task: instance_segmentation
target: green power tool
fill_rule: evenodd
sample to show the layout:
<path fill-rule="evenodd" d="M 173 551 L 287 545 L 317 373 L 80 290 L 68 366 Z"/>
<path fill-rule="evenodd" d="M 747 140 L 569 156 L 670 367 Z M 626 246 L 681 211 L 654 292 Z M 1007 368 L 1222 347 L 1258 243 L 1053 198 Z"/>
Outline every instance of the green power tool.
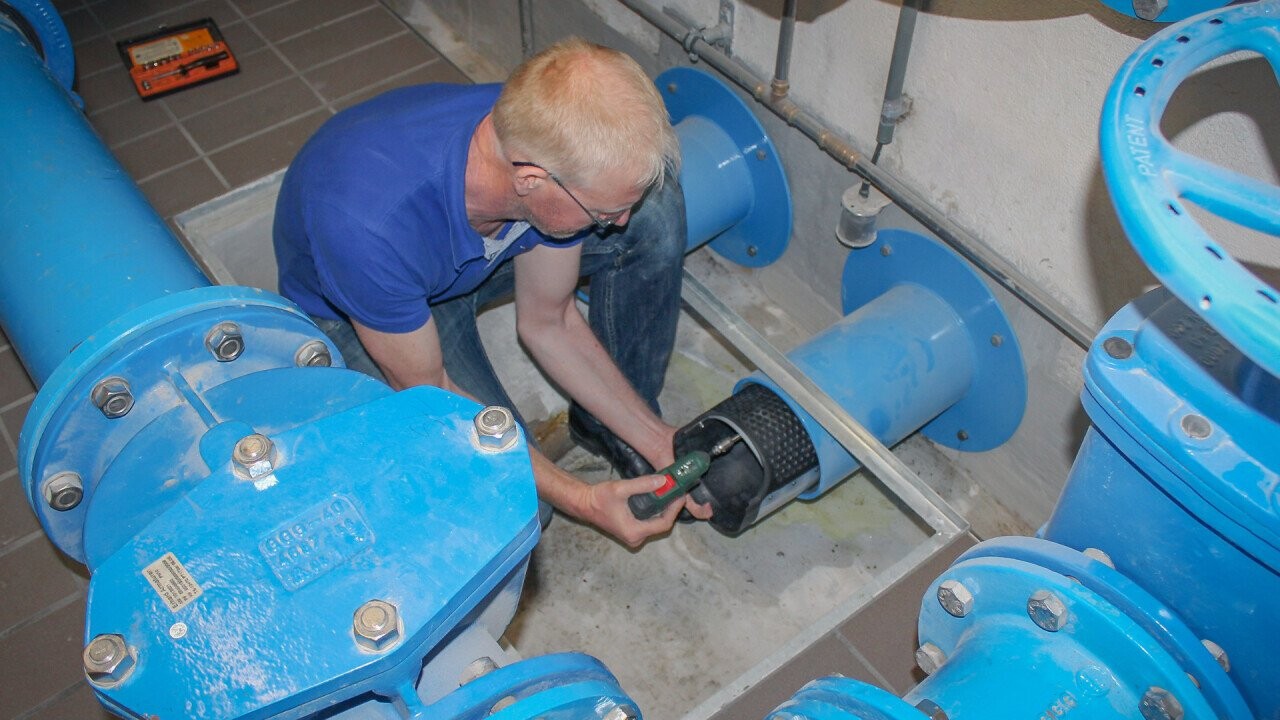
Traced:
<path fill-rule="evenodd" d="M 661 513 L 670 503 L 684 495 L 695 486 L 709 469 L 712 457 L 725 454 L 739 438 L 737 434 L 720 441 L 713 446 L 710 452 L 696 450 L 679 457 L 674 463 L 654 474 L 666 475 L 666 483 L 655 491 L 634 495 L 627 500 L 634 516 L 640 520 L 647 520 Z"/>

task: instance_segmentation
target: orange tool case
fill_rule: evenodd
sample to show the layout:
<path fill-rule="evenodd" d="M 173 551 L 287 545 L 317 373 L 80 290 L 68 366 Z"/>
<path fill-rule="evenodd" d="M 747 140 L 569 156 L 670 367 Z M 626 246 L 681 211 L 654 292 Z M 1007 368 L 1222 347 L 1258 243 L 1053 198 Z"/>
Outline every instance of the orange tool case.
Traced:
<path fill-rule="evenodd" d="M 147 35 L 119 42 L 117 46 L 139 95 L 146 100 L 238 72 L 239 66 L 213 20 L 206 18 L 179 26 L 164 28 Z"/>

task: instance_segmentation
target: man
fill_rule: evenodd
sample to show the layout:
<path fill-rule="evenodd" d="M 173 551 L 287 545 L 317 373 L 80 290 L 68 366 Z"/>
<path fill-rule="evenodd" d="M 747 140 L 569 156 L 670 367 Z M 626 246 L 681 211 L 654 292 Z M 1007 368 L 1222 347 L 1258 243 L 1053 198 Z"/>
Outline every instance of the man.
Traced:
<path fill-rule="evenodd" d="M 349 366 L 381 377 L 398 389 L 426 383 L 516 410 L 494 374 L 476 330 L 475 313 L 486 304 L 514 292 L 518 336 L 543 371 L 571 397 L 570 430 L 581 445 L 610 459 L 624 479 L 589 485 L 530 449 L 539 497 L 573 517 L 589 522 L 632 547 L 669 530 L 682 507 L 703 519 L 711 510 L 685 499 L 648 522 L 633 518 L 626 498 L 659 488 L 664 480 L 651 472 L 672 462 L 674 429 L 657 415 L 657 398 L 674 341 L 685 242 L 683 200 L 673 176 L 679 165 L 679 147 L 659 94 L 636 62 L 616 51 L 571 38 L 523 62 L 504 86 L 426 85 L 394 90 L 336 115 L 302 148 L 285 177 L 278 201 L 274 232 L 282 292 L 311 314 L 342 350 Z M 590 324 L 579 312 L 573 298 L 580 274 L 590 277 Z"/>

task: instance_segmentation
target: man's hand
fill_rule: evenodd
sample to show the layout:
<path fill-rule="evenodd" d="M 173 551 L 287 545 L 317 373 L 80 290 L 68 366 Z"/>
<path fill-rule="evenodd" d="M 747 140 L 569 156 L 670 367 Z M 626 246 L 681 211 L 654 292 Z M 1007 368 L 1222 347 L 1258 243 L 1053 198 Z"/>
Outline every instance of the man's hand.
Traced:
<path fill-rule="evenodd" d="M 680 502 L 671 503 L 660 515 L 644 521 L 635 519 L 627 502 L 631 496 L 655 491 L 665 485 L 666 477 L 659 475 L 649 475 L 630 479 L 607 481 L 584 487 L 585 495 L 582 506 L 582 519 L 613 536 L 631 548 L 638 548 L 650 537 L 669 532 L 679 513 L 686 505 Z"/>

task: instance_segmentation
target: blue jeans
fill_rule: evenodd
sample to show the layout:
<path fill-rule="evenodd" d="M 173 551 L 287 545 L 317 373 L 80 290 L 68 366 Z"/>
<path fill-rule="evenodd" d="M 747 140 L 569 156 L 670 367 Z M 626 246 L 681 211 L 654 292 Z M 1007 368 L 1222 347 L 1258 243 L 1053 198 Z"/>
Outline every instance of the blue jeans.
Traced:
<path fill-rule="evenodd" d="M 658 398 L 674 344 L 680 301 L 683 256 L 687 242 L 683 194 L 676 179 L 668 174 L 662 188 L 650 191 L 625 227 L 590 233 L 582 243 L 580 275 L 588 280 L 588 323 L 628 381 L 655 412 L 659 411 Z M 501 265 L 473 292 L 431 306 L 442 348 L 445 368 L 454 383 L 486 405 L 501 405 L 512 410 L 521 424 L 525 424 L 495 373 L 484 349 L 476 323 L 477 311 L 514 296 L 514 264 L 509 261 Z M 348 367 L 384 380 L 348 322 L 316 318 L 317 325 L 339 346 Z M 580 415 L 590 429 L 603 432 L 603 427 L 584 413 Z"/>

